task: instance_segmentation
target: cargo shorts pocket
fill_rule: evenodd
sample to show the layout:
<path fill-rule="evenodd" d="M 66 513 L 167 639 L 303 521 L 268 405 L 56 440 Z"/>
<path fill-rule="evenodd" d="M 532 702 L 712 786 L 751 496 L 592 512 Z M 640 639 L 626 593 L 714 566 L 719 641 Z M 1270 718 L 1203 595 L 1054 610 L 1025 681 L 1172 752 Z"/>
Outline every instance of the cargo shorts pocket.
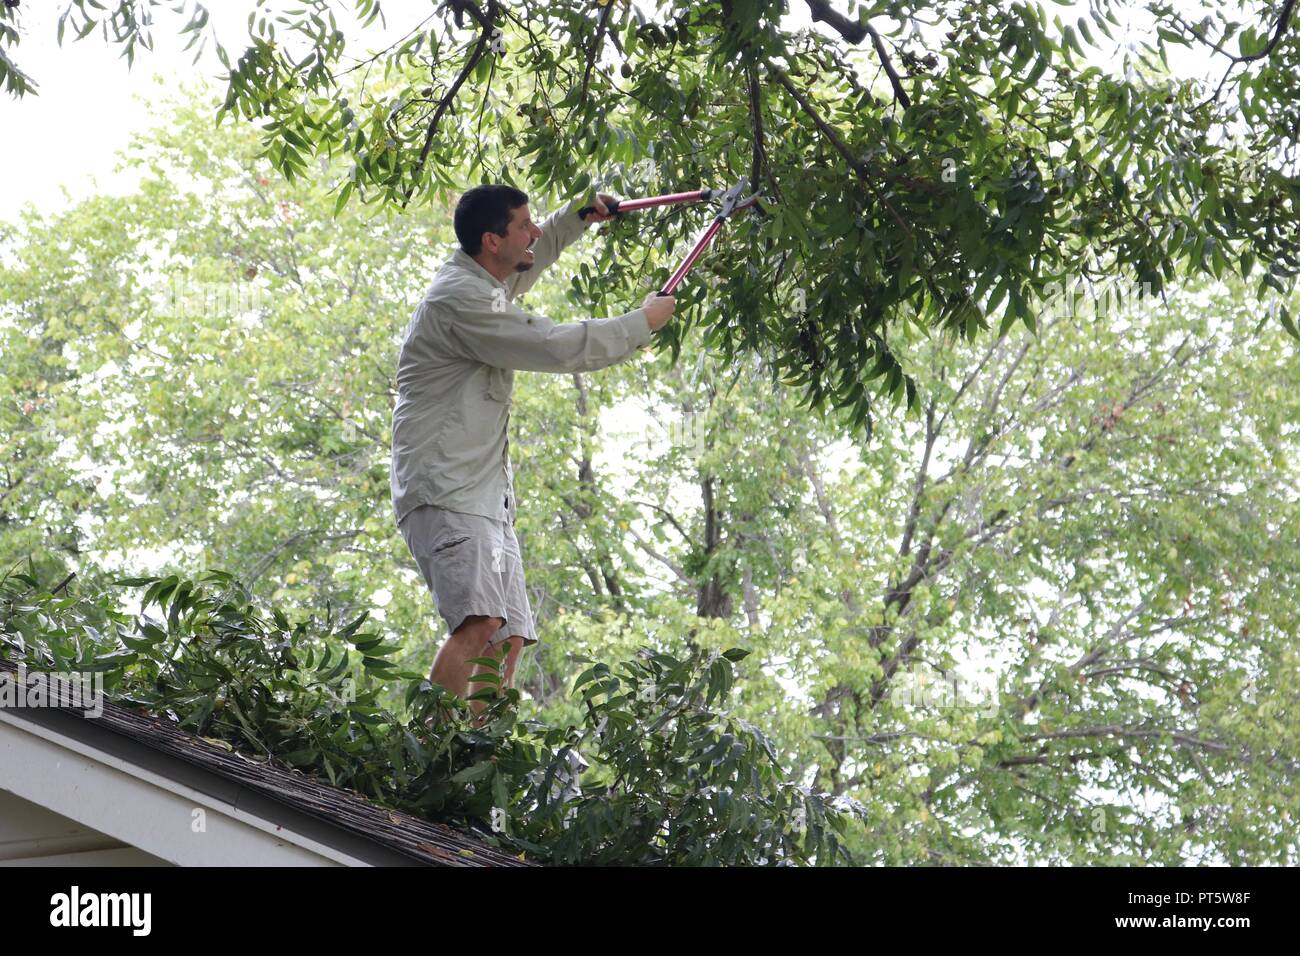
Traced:
<path fill-rule="evenodd" d="M 442 553 L 458 546 L 470 540 L 471 535 L 462 533 L 458 533 L 449 536 L 434 545 L 429 552 L 430 556 Z"/>

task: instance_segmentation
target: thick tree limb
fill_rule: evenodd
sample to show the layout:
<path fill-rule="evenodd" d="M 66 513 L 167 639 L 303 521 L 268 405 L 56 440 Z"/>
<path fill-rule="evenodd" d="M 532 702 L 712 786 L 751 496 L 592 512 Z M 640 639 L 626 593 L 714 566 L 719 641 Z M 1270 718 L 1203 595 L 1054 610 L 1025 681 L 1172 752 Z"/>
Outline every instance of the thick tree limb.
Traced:
<path fill-rule="evenodd" d="M 899 552 L 901 558 L 909 555 L 923 497 L 931 456 L 938 433 L 935 427 L 935 405 L 933 397 L 926 407 L 926 423 L 925 446 L 921 463 L 917 471 L 913 492 L 913 498 L 906 521 Z"/>
<path fill-rule="evenodd" d="M 654 558 L 674 573 L 679 580 L 688 585 L 694 586 L 695 582 L 683 569 L 668 558 L 657 551 L 636 532 L 635 528 L 629 526 L 628 531 L 639 548 L 647 554 Z"/>
<path fill-rule="evenodd" d="M 579 101 L 585 100 L 587 93 L 591 71 L 595 62 L 599 55 L 606 30 L 609 16 L 613 5 L 609 3 L 603 6 L 600 14 L 595 38 L 587 58 L 582 80 Z"/>
<path fill-rule="evenodd" d="M 827 0 L 806 0 L 813 20 L 826 23 L 848 41 L 855 44 L 861 42 L 864 37 L 870 36 L 874 48 L 884 70 L 888 77 L 896 99 L 906 110 L 910 105 L 910 99 L 903 88 L 901 80 L 889 57 L 879 33 L 869 24 L 863 25 L 836 11 Z"/>
<path fill-rule="evenodd" d="M 479 22 L 482 28 L 474 48 L 458 75 L 441 99 L 427 127 L 422 147 L 410 182 L 404 191 L 404 207 L 409 201 L 425 166 L 435 136 L 442 118 L 451 107 L 460 89 L 483 57 L 495 28 L 494 23 L 498 5 L 494 0 L 490 1 L 485 15 L 475 4 L 463 1 L 451 4 L 455 10 L 468 9 Z"/>

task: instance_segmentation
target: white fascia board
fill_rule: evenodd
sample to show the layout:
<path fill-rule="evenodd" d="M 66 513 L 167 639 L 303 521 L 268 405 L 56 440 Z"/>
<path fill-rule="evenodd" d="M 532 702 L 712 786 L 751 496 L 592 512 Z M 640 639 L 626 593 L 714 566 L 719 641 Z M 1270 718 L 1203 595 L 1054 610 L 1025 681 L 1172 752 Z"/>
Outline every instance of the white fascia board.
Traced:
<path fill-rule="evenodd" d="M 186 866 L 369 866 L 368 862 L 238 808 L 234 805 L 108 753 L 104 753 L 64 734 L 0 709 L 0 788 L 171 863 Z M 195 810 L 203 810 L 205 832 L 194 832 Z"/>

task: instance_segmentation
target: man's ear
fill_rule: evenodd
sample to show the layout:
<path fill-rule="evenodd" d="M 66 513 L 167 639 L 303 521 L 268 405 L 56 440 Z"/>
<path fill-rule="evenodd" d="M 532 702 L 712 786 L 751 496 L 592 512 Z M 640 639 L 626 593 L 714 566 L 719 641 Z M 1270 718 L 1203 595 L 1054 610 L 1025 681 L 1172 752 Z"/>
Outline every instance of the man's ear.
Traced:
<path fill-rule="evenodd" d="M 483 233 L 481 240 L 481 250 L 489 253 L 493 255 L 497 254 L 500 237 L 493 233 L 489 231 Z"/>

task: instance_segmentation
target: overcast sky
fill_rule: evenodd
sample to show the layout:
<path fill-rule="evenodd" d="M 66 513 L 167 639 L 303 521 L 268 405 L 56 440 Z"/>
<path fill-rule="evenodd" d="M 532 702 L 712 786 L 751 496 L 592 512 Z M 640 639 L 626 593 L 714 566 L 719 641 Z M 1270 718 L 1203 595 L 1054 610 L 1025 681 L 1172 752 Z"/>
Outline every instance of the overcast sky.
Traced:
<path fill-rule="evenodd" d="M 77 42 L 71 30 L 66 30 L 62 48 L 57 43 L 57 19 L 67 3 L 22 3 L 22 40 L 10 56 L 38 85 L 38 94 L 17 100 L 0 92 L 0 126 L 6 146 L 1 160 L 4 188 L 0 195 L 0 219 L 11 219 L 28 199 L 43 213 L 66 207 L 65 188 L 74 201 L 100 191 L 122 193 L 135 183 L 126 173 L 114 173 L 116 154 L 128 145 L 132 133 L 150 128 L 150 105 L 160 103 L 182 83 L 220 76 L 225 70 L 209 45 L 196 65 L 193 61 L 197 47 L 184 51 L 189 36 L 179 34 L 187 19 L 160 6 L 156 14 L 153 51 L 139 50 L 130 68 L 119 46 L 107 43 L 97 31 Z M 256 9 L 256 0 L 222 0 L 206 3 L 212 27 L 234 61 L 245 46 L 249 13 Z M 428 15 L 432 0 L 385 0 L 383 8 L 389 28 L 386 32 L 377 19 L 366 31 L 367 40 L 382 43 L 385 34 L 406 30 Z M 351 36 L 353 19 L 344 13 L 354 5 L 340 1 L 336 17 Z M 292 2 L 275 4 L 274 9 L 294 9 Z"/>

